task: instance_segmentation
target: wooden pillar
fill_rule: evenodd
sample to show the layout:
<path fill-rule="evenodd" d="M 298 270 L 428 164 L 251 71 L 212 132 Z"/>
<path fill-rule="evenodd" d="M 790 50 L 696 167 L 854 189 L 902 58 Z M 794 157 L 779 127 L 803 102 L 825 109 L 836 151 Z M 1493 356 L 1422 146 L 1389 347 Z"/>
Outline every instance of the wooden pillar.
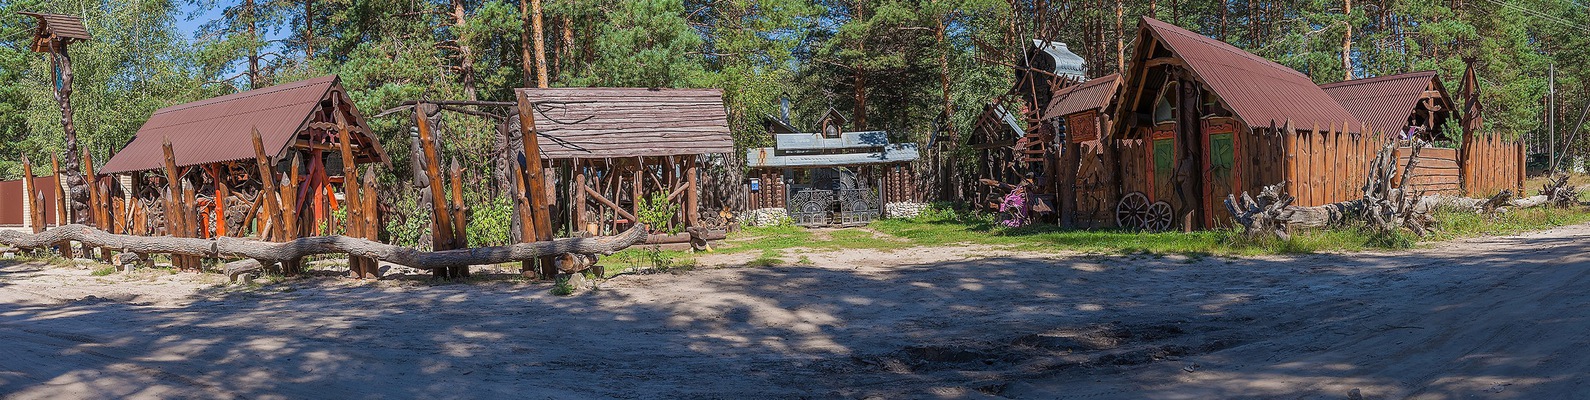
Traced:
<path fill-rule="evenodd" d="M 450 208 L 454 233 L 452 247 L 454 249 L 465 249 L 469 247 L 467 225 L 467 210 L 462 193 L 462 167 L 455 157 L 450 171 L 451 189 L 451 204 Z M 453 277 L 466 277 L 470 275 L 468 266 L 452 267 L 449 275 Z"/>
<path fill-rule="evenodd" d="M 428 180 L 431 194 L 433 218 L 432 225 L 432 242 L 434 250 L 451 250 L 454 242 L 452 228 L 447 207 L 437 150 L 426 113 L 427 104 L 421 103 L 415 107 L 415 115 L 425 162 L 425 173 Z M 433 269 L 433 275 L 440 278 L 457 278 L 453 274 L 457 270 L 450 268 Z"/>
<path fill-rule="evenodd" d="M 685 156 L 685 179 L 687 188 L 685 194 L 685 225 L 688 227 L 694 227 L 699 226 L 699 207 L 698 156 L 695 155 Z"/>
<path fill-rule="evenodd" d="M 62 170 L 58 157 L 52 155 L 52 165 L 54 173 L 55 200 L 55 226 L 61 226 L 73 221 L 72 209 L 69 205 L 65 181 L 66 174 L 62 174 Z M 70 241 L 63 241 L 55 245 L 63 258 L 70 259 L 74 257 Z M 47 213 L 40 207 L 37 220 L 42 228 Z M 42 197 L 42 191 L 38 191 L 38 196 Z M 42 198 L 39 204 L 43 206 Z"/>
<path fill-rule="evenodd" d="M 644 166 L 645 157 L 636 157 L 636 165 L 633 173 L 633 183 L 631 189 L 632 202 L 631 207 L 631 214 L 637 217 L 640 215 L 640 206 L 643 199 L 644 179 L 645 179 Z M 637 221 L 632 221 L 632 225 L 640 223 L 637 219 Z"/>
<path fill-rule="evenodd" d="M 571 217 L 571 232 L 586 232 L 594 235 L 600 233 L 596 232 L 590 232 L 586 225 L 585 216 L 587 204 L 586 200 L 585 191 L 587 177 L 586 172 L 587 169 L 580 158 L 576 158 L 571 161 L 574 177 L 572 185 L 570 189 L 573 206 L 573 214 Z"/>
<path fill-rule="evenodd" d="M 516 206 L 520 220 L 519 226 L 520 242 L 531 242 L 535 236 L 534 229 L 529 217 L 533 211 L 529 204 L 529 202 L 523 174 L 519 173 L 517 169 L 509 168 L 515 171 L 510 174 L 514 184 L 515 192 L 513 193 L 516 202 Z M 527 270 L 530 270 L 527 263 Z"/>
<path fill-rule="evenodd" d="M 185 226 L 184 209 L 182 202 L 182 180 L 175 163 L 173 147 L 168 138 L 163 138 L 162 146 L 164 159 L 164 169 L 167 180 L 167 195 L 168 199 L 165 216 L 168 232 L 172 237 L 187 237 L 188 233 Z M 185 271 L 189 264 L 185 256 L 173 254 L 171 258 L 172 266 Z"/>
<path fill-rule="evenodd" d="M 362 187 L 364 192 L 361 197 L 364 203 L 363 207 L 366 227 L 363 231 L 365 240 L 379 241 L 381 229 L 376 187 L 377 183 L 374 166 L 369 166 L 366 170 Z M 368 272 L 374 273 L 377 279 L 379 275 L 379 261 L 372 258 Z"/>
<path fill-rule="evenodd" d="M 352 148 L 350 131 L 345 119 L 340 111 L 333 111 L 334 119 L 337 125 L 340 155 L 341 155 L 346 208 L 346 216 L 344 222 L 345 235 L 352 237 L 365 237 L 364 229 L 367 223 L 364 217 L 364 203 L 361 199 L 361 190 L 355 158 Z M 350 277 L 357 279 L 374 278 L 376 274 L 374 270 L 374 260 L 367 258 L 349 255 L 348 260 L 350 271 Z"/>
<path fill-rule="evenodd" d="M 552 240 L 551 214 L 549 210 L 545 179 L 538 140 L 538 132 L 536 127 L 534 106 L 523 93 L 519 93 L 517 99 L 520 122 L 521 138 L 526 162 L 524 168 L 526 186 L 529 194 L 529 202 L 532 209 L 531 222 L 535 238 L 526 238 L 526 242 Z M 537 260 L 541 266 L 542 276 L 550 278 L 555 275 L 556 270 L 552 263 L 554 255 L 544 255 Z M 522 273 L 530 273 L 527 269 Z"/>
<path fill-rule="evenodd" d="M 252 140 L 255 152 L 256 165 L 263 188 L 257 201 L 261 203 L 263 211 L 259 235 L 262 240 L 280 240 L 284 237 L 283 233 L 284 229 L 282 216 L 284 203 L 278 202 L 278 195 L 281 191 L 277 187 L 273 167 L 264 151 L 261 136 L 256 128 L 252 132 Z"/>
<path fill-rule="evenodd" d="M 41 209 L 43 201 L 39 201 L 38 197 L 41 193 L 36 187 L 31 164 L 25 156 L 23 158 L 23 177 L 24 197 L 28 207 L 28 214 L 32 230 L 35 235 L 44 231 L 44 214 Z"/>

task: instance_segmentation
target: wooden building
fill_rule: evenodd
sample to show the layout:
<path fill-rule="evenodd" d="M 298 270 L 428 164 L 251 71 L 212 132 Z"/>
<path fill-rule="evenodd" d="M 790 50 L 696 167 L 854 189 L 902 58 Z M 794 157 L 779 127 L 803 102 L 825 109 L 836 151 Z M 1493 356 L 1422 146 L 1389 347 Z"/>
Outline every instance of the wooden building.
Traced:
<path fill-rule="evenodd" d="M 100 175 L 131 175 L 133 207 L 126 234 L 170 234 L 162 218 L 168 186 L 165 168 L 174 166 L 176 175 L 196 189 L 194 205 L 202 222 L 193 228 L 197 236 L 244 236 L 263 228 L 254 217 L 263 211 L 259 197 L 264 188 L 276 185 L 292 189 L 295 200 L 288 212 L 295 217 L 293 232 L 284 232 L 278 239 L 325 234 L 342 223 L 334 220 L 333 211 L 340 207 L 339 185 L 343 184 L 344 164 L 390 163 L 389 158 L 367 126 L 365 117 L 353 104 L 337 76 L 332 75 L 247 91 L 159 109 L 140 128 L 133 139 L 100 168 Z M 260 146 L 272 175 L 262 180 L 253 136 L 261 137 Z M 170 159 L 163 147 L 169 143 Z M 352 159 L 343 158 L 345 149 Z"/>
<path fill-rule="evenodd" d="M 659 210 L 666 208 L 675 211 L 666 220 L 654 223 L 651 243 L 684 243 L 692 238 L 673 232 L 683 232 L 702 225 L 702 210 L 713 205 L 701 203 L 701 170 L 735 151 L 720 89 L 577 88 L 518 88 L 519 110 L 534 110 L 533 118 L 519 118 L 534 123 L 530 130 L 539 133 L 539 151 L 545 166 L 555 174 L 546 186 L 555 205 L 553 218 L 567 233 L 599 235 L 621 232 L 646 217 L 647 205 Z"/>
<path fill-rule="evenodd" d="M 1119 225 L 1156 230 L 1211 228 L 1228 216 L 1221 205 L 1226 196 L 1284 181 L 1299 206 L 1319 205 L 1355 197 L 1365 177 L 1364 164 L 1383 141 L 1371 129 L 1302 73 L 1237 48 L 1168 23 L 1145 17 L 1141 20 L 1133 54 L 1118 96 L 1109 150 L 1115 152 L 1120 192 L 1115 211 Z"/>
<path fill-rule="evenodd" d="M 911 163 L 920 157 L 915 143 L 889 143 L 885 131 L 841 132 L 835 124 L 824 123 L 825 133 L 789 133 L 775 134 L 775 147 L 749 149 L 746 156 L 752 182 L 748 201 L 750 209 L 785 208 L 797 223 L 804 226 L 847 225 L 861 224 L 883 217 L 884 204 L 900 202 L 920 202 L 922 193 L 916 186 L 915 175 Z"/>
<path fill-rule="evenodd" d="M 1325 84 L 1320 87 L 1353 114 L 1370 125 L 1375 131 L 1393 133 L 1399 139 L 1418 139 L 1430 142 L 1434 145 L 1420 152 L 1419 172 L 1408 185 L 1412 189 L 1432 194 L 1488 196 L 1505 189 L 1522 190 L 1523 170 L 1523 148 L 1517 142 L 1493 133 L 1480 132 L 1480 124 L 1471 122 L 1472 129 L 1464 129 L 1462 122 L 1479 117 L 1479 108 L 1468 114 L 1459 113 L 1457 102 L 1444 85 L 1435 70 L 1408 73 Z M 1399 148 L 1399 157 L 1405 165 L 1410 154 Z"/>
<path fill-rule="evenodd" d="M 1090 228 L 1113 225 L 1114 173 L 1106 157 L 1108 153 L 1104 151 L 1103 139 L 1110 136 L 1111 114 L 1121 80 L 1119 74 L 1111 74 L 1089 80 L 1056 92 L 1043 114 L 1042 122 L 1056 132 L 1055 139 L 1060 155 L 1055 191 L 1059 200 L 1059 222 L 1062 226 Z"/>

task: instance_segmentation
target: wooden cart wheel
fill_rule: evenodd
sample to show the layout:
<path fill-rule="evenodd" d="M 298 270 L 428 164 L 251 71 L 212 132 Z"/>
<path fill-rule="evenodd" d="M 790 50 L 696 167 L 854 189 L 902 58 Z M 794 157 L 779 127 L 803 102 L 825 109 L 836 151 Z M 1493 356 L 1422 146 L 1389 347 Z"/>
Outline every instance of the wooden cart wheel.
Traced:
<path fill-rule="evenodd" d="M 1116 206 L 1116 221 L 1119 227 L 1129 229 L 1141 229 L 1146 228 L 1146 218 L 1150 204 L 1146 196 L 1140 192 L 1132 192 L 1123 196 Z"/>
<path fill-rule="evenodd" d="M 1172 226 L 1174 221 L 1174 211 L 1170 204 L 1164 201 L 1159 201 L 1149 205 L 1145 218 L 1145 229 L 1152 232 L 1161 232 L 1169 230 Z"/>

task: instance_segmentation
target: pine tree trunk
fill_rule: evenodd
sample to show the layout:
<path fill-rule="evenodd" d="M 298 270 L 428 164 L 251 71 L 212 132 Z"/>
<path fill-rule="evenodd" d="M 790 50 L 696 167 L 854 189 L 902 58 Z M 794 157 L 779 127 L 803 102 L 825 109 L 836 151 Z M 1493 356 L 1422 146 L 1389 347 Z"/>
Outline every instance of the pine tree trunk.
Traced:
<path fill-rule="evenodd" d="M 466 98 L 471 101 L 478 100 L 474 70 L 473 53 L 465 38 L 460 37 L 456 39 L 459 61 L 459 70 Z M 454 27 L 462 31 L 467 22 L 463 0 L 452 0 L 451 2 Z"/>
<path fill-rule="evenodd" d="M 313 56 L 314 52 L 314 47 L 313 43 L 314 39 L 313 22 L 314 18 L 313 9 L 313 0 L 304 0 L 304 25 L 303 40 L 305 48 L 305 59 L 307 60 Z"/>
<path fill-rule="evenodd" d="M 1343 12 L 1345 31 L 1343 39 L 1341 58 L 1344 71 L 1344 80 L 1352 80 L 1354 77 L 1351 60 L 1352 34 L 1352 26 L 1350 18 L 1352 4 L 1352 0 L 1344 0 Z"/>
<path fill-rule="evenodd" d="M 255 89 L 264 87 L 262 80 L 260 67 L 259 40 L 256 24 L 255 4 L 254 0 L 245 0 L 244 4 L 245 10 L 248 36 L 250 41 L 249 45 L 248 66 L 248 74 L 250 82 L 250 89 Z"/>
<path fill-rule="evenodd" d="M 1124 36 L 1123 22 L 1124 14 L 1124 0 L 1116 0 L 1115 14 L 1116 48 L 1117 57 L 1116 72 L 1125 74 Z"/>

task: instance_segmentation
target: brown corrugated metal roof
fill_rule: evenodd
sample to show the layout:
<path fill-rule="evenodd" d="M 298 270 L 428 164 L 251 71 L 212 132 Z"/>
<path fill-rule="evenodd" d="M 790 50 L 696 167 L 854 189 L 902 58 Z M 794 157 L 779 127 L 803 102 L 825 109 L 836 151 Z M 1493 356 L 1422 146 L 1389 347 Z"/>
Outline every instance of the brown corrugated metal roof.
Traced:
<path fill-rule="evenodd" d="M 1338 82 L 1319 86 L 1329 95 L 1339 102 L 1346 109 L 1358 118 L 1370 124 L 1371 128 L 1379 132 L 1395 132 L 1407 125 L 1407 120 L 1420 100 L 1423 93 L 1437 76 L 1436 71 L 1421 71 L 1401 74 Z"/>
<path fill-rule="evenodd" d="M 540 133 L 556 139 L 540 141 L 541 150 L 547 158 L 594 158 L 729 153 L 735 150 L 720 89 L 579 88 L 517 88 L 523 98 L 537 105 L 536 126 Z"/>
<path fill-rule="evenodd" d="M 1101 110 L 1107 107 L 1114 98 L 1118 89 L 1120 81 L 1120 74 L 1111 74 L 1089 80 L 1055 92 L 1051 101 L 1044 113 L 1043 119 L 1055 118 L 1087 110 Z"/>
<path fill-rule="evenodd" d="M 108 161 L 100 171 L 105 174 L 156 169 L 163 166 L 162 141 L 169 138 L 178 167 L 255 158 L 250 132 L 257 128 L 261 134 L 267 155 L 277 157 L 306 125 L 319 103 L 339 81 L 335 74 L 306 80 L 274 86 L 163 108 L 157 111 L 144 123 L 130 143 Z"/>
<path fill-rule="evenodd" d="M 26 12 L 20 12 L 17 14 L 31 16 L 37 18 L 41 23 L 41 27 L 44 31 L 55 35 L 59 37 L 80 40 L 91 40 L 92 38 L 84 26 L 80 17 L 68 15 L 53 14 Z"/>
<path fill-rule="evenodd" d="M 1357 132 L 1359 122 L 1356 118 L 1322 90 L 1308 77 L 1300 72 L 1222 42 L 1152 18 L 1143 17 L 1143 26 L 1185 62 L 1199 79 L 1220 97 L 1240 119 L 1252 127 L 1282 125 L 1290 120 L 1295 128 L 1311 128 L 1315 123 L 1322 127 L 1346 123 L 1352 126 L 1347 131 Z"/>

